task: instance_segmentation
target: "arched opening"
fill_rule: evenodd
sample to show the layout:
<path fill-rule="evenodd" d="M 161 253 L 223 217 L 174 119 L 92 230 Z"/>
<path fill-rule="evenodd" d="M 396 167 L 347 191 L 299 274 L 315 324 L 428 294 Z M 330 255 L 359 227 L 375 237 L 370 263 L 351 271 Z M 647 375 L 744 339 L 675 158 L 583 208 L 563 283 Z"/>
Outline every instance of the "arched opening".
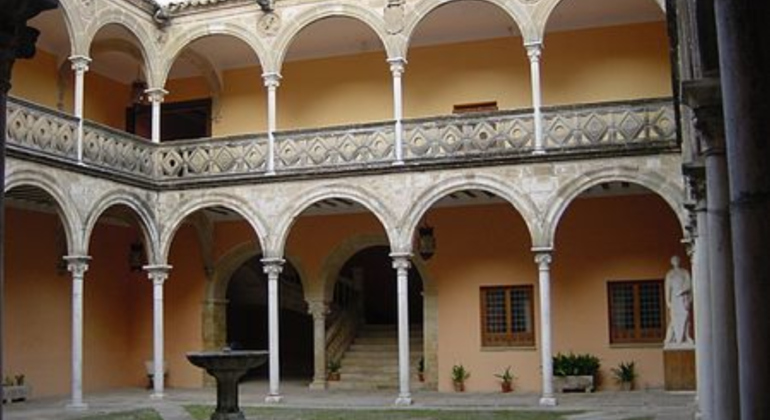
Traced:
<path fill-rule="evenodd" d="M 174 59 L 167 78 L 166 88 L 169 92 L 162 107 L 161 126 L 161 140 L 166 141 L 217 136 L 226 136 L 266 131 L 266 96 L 262 80 L 263 71 L 255 51 L 244 41 L 232 35 L 208 35 L 196 39 L 185 46 Z M 150 121 L 150 109 L 146 107 L 137 108 L 137 117 L 144 121 Z"/>
<path fill-rule="evenodd" d="M 148 82 L 146 56 L 143 45 L 134 33 L 121 24 L 111 23 L 99 29 L 95 35 L 90 46 L 89 54 L 92 61 L 89 65 L 89 70 L 85 75 L 84 102 L 84 117 L 89 120 L 106 125 L 119 130 L 127 130 L 128 116 L 127 109 L 144 100 Z M 144 135 L 143 131 L 137 134 Z"/>
<path fill-rule="evenodd" d="M 545 49 L 542 61 L 543 99 L 545 105 L 560 105 L 648 98 L 671 97 L 671 70 L 665 14 L 655 0 L 633 0 L 609 2 L 598 0 L 562 0 L 548 18 L 544 40 Z"/>
<path fill-rule="evenodd" d="M 391 78 L 382 42 L 373 29 L 358 19 L 340 16 L 333 16 L 314 21 L 305 27 L 292 39 L 285 56 L 281 71 L 283 79 L 279 92 L 280 107 L 278 124 L 281 129 L 311 129 L 346 124 L 356 124 L 389 120 L 393 118 Z"/>
<path fill-rule="evenodd" d="M 665 277 L 671 266 L 672 256 L 678 256 L 685 267 L 689 266 L 682 240 L 682 227 L 676 214 L 665 200 L 648 189 L 632 182 L 607 180 L 584 190 L 569 206 L 558 222 L 552 271 L 553 351 L 560 352 L 590 353 L 599 357 L 602 363 L 600 389 L 612 389 L 610 370 L 622 362 L 634 361 L 639 375 L 637 386 L 647 388 L 664 388 L 664 372 L 662 347 L 667 325 L 667 314 L 665 302 Z"/>
<path fill-rule="evenodd" d="M 488 112 L 497 110 L 526 108 L 531 106 L 531 89 L 529 81 L 529 65 L 518 26 L 508 13 L 495 4 L 480 0 L 463 0 L 447 2 L 432 10 L 419 21 L 409 39 L 409 62 L 404 77 L 405 115 L 411 118 L 430 117 L 455 113 Z"/>
<path fill-rule="evenodd" d="M 227 343 L 233 349 L 260 350 L 268 350 L 268 321 L 267 278 L 263 271 L 262 255 L 258 255 L 249 259 L 237 269 L 229 280 L 227 288 Z M 300 275 L 288 259 L 279 277 L 280 310 L 279 314 L 280 330 L 279 347 L 281 351 L 281 374 L 284 379 L 307 381 L 313 376 L 313 327 L 312 318 L 309 314 Z M 267 364 L 250 371 L 246 379 L 266 379 L 269 373 Z"/>
<path fill-rule="evenodd" d="M 4 246 L 5 254 L 4 277 L 3 372 L 6 377 L 18 382 L 17 375 L 23 375 L 24 384 L 34 387 L 35 397 L 62 396 L 69 392 L 71 373 L 69 368 L 71 353 L 71 307 L 72 297 L 70 276 L 63 257 L 68 255 L 66 222 L 60 215 L 60 204 L 46 190 L 30 185 L 18 185 L 5 193 L 5 225 Z"/>
<path fill-rule="evenodd" d="M 483 380 L 499 373 L 507 366 L 516 366 L 518 390 L 539 390 L 539 355 L 536 351 L 539 331 L 539 318 L 537 314 L 537 270 L 533 258 L 531 236 L 523 215 L 506 200 L 481 186 L 465 187 L 459 186 L 421 205 L 429 206 L 414 227 L 415 242 L 419 243 L 420 228 L 431 227 L 436 244 L 434 255 L 425 262 L 425 270 L 430 276 L 432 287 L 426 291 L 425 365 L 426 377 L 436 383 L 439 391 L 452 390 L 451 372 L 454 365 L 461 364 L 474 374 L 465 384 L 470 391 L 496 391 L 496 382 Z M 420 252 L 420 246 L 416 245 L 414 251 L 417 256 Z"/>

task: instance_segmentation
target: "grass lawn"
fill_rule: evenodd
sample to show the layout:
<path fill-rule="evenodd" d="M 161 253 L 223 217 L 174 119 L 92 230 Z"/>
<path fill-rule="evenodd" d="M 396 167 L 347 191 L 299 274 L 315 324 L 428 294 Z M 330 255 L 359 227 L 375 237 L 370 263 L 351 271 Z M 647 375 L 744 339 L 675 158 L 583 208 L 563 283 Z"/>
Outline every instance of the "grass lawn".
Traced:
<path fill-rule="evenodd" d="M 108 414 L 93 415 L 81 418 L 78 420 L 163 420 L 161 416 L 153 409 L 139 409 L 141 410 L 136 410 L 124 412 Z"/>
<path fill-rule="evenodd" d="M 263 420 L 399 420 L 466 420 L 470 419 L 479 420 L 560 420 L 575 412 L 520 411 L 504 410 L 487 411 L 483 410 L 451 410 L 379 409 L 303 409 L 281 408 L 263 408 L 248 407 L 242 408 L 248 418 Z M 214 408 L 210 406 L 187 406 L 187 411 L 197 420 L 208 420 Z"/>

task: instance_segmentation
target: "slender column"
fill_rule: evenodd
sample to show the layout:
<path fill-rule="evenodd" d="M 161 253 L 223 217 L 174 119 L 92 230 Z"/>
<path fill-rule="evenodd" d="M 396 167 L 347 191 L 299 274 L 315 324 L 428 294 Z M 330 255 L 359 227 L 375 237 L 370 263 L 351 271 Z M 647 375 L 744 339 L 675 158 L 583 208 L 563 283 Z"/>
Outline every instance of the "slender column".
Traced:
<path fill-rule="evenodd" d="M 399 365 L 399 395 L 395 402 L 398 405 L 411 405 L 412 401 L 410 389 L 410 350 L 409 345 L 410 333 L 409 329 L 408 296 L 408 271 L 411 265 L 410 259 L 412 254 L 402 253 L 394 253 L 390 255 L 393 259 L 393 267 L 396 271 L 397 275 L 398 322 Z"/>
<path fill-rule="evenodd" d="M 77 158 L 80 164 L 83 160 L 83 154 L 84 134 L 83 130 L 84 112 L 84 82 L 85 74 L 89 69 L 89 65 L 91 61 L 90 57 L 76 55 L 69 58 L 72 68 L 75 73 L 74 111 L 74 116 L 78 119 L 77 136 Z"/>
<path fill-rule="evenodd" d="M 721 420 L 738 420 L 740 416 L 738 367 L 738 355 L 736 331 L 736 317 L 731 229 L 730 222 L 728 176 L 725 156 L 723 127 L 720 106 L 705 106 L 696 109 L 697 127 L 701 133 L 702 149 L 705 155 L 707 190 L 708 265 L 711 285 L 711 313 L 714 378 L 714 385 L 719 384 L 720 392 L 714 395 L 714 418 Z"/>
<path fill-rule="evenodd" d="M 153 363 L 154 367 L 153 378 L 153 393 L 150 398 L 157 399 L 162 399 L 164 396 L 164 375 L 165 371 L 164 348 L 164 284 L 172 267 L 167 265 L 151 265 L 144 268 L 153 284 Z"/>
<path fill-rule="evenodd" d="M 545 153 L 545 147 L 543 139 L 543 121 L 541 109 L 542 105 L 542 95 L 540 71 L 540 63 L 543 47 L 541 43 L 534 43 L 525 45 L 530 62 L 531 81 L 533 105 L 533 112 L 535 135 L 535 143 L 534 154 L 541 154 Z"/>
<path fill-rule="evenodd" d="M 72 367 L 71 390 L 71 400 L 67 407 L 68 409 L 79 410 L 83 410 L 87 409 L 87 405 L 83 401 L 83 292 L 84 288 L 83 286 L 85 273 L 88 269 L 89 256 L 69 256 L 64 257 L 67 262 L 67 267 L 72 276 Z"/>
<path fill-rule="evenodd" d="M 280 391 L 279 334 L 279 291 L 278 282 L 280 273 L 282 272 L 284 260 L 279 258 L 266 258 L 262 260 L 264 266 L 263 268 L 268 277 L 268 318 L 269 340 L 269 393 L 266 398 L 266 402 L 271 403 L 279 403 L 283 400 Z"/>
<path fill-rule="evenodd" d="M 169 92 L 161 88 L 152 88 L 146 90 L 145 93 L 147 94 L 152 106 L 151 137 L 153 143 L 160 143 L 161 139 L 161 105 L 165 96 Z"/>
<path fill-rule="evenodd" d="M 267 89 L 268 133 L 268 142 L 267 171 L 267 175 L 275 175 L 275 133 L 277 129 L 277 89 L 280 85 L 281 75 L 277 73 L 267 73 L 263 75 L 264 84 Z"/>
<path fill-rule="evenodd" d="M 388 60 L 393 78 L 394 117 L 395 125 L 394 129 L 395 137 L 395 143 L 394 148 L 395 158 L 394 165 L 401 165 L 404 163 L 403 158 L 403 108 L 403 96 L 402 77 L 405 70 L 406 61 L 402 58 L 395 58 Z"/>
<path fill-rule="evenodd" d="M 705 190 L 705 180 L 697 180 L 694 189 L 696 221 L 697 230 L 694 238 L 694 252 L 692 264 L 695 326 L 696 330 L 696 358 L 698 407 L 701 420 L 713 420 L 714 387 L 713 376 L 712 330 L 710 311 L 711 299 L 711 287 L 708 266 L 708 237 L 707 212 Z"/>
<path fill-rule="evenodd" d="M 547 248 L 534 248 L 535 256 L 535 261 L 538 266 L 539 291 L 541 339 L 541 352 L 542 384 L 542 395 L 539 401 L 540 405 L 547 406 L 557 406 L 557 401 L 554 395 L 553 388 L 552 347 L 551 309 L 550 290 L 550 265 L 552 261 L 552 250 Z"/>
<path fill-rule="evenodd" d="M 326 368 L 327 364 L 326 355 L 326 316 L 328 312 L 328 304 L 321 300 L 308 301 L 308 312 L 313 316 L 314 334 L 314 376 L 313 381 L 310 385 L 311 389 L 323 390 L 327 388 Z"/>
<path fill-rule="evenodd" d="M 767 26 L 767 18 L 770 14 L 770 4 L 766 1 L 741 1 L 715 0 L 715 11 L 720 61 L 731 197 L 732 244 L 735 270 L 734 274 L 739 348 L 740 398 L 742 420 L 770 419 L 770 364 L 767 359 L 770 354 L 770 317 L 767 312 L 767 300 L 770 295 L 770 259 L 767 252 L 770 247 L 770 169 L 768 164 L 770 129 L 767 118 L 770 113 L 770 82 L 767 77 L 770 72 L 770 31 Z"/>

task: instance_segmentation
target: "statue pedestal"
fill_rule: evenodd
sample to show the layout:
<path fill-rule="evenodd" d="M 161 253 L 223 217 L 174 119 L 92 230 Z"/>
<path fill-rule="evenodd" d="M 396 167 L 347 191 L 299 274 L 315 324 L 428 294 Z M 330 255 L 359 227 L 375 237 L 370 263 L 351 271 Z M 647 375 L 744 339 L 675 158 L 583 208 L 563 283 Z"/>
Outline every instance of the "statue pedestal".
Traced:
<path fill-rule="evenodd" d="M 684 346 L 682 347 L 676 347 L 664 348 L 663 354 L 664 360 L 664 367 L 665 389 L 668 391 L 676 391 L 687 390 L 694 391 L 696 388 L 696 381 L 695 350 L 690 346 Z"/>

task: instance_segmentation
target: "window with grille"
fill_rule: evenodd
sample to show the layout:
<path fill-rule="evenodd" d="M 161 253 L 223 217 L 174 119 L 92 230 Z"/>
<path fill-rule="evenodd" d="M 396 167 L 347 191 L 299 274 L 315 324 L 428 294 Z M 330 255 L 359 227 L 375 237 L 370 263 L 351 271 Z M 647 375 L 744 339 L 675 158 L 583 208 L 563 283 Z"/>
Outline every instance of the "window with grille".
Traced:
<path fill-rule="evenodd" d="M 665 333 L 664 292 L 662 280 L 649 280 L 647 281 L 630 281 L 608 282 L 609 317 L 610 327 L 610 342 L 614 344 L 639 343 L 659 343 L 663 341 Z"/>
<path fill-rule="evenodd" d="M 488 287 L 481 288 L 482 332 L 482 346 L 531 346 L 535 345 L 534 325 L 533 288 L 530 284 L 522 286 Z"/>

